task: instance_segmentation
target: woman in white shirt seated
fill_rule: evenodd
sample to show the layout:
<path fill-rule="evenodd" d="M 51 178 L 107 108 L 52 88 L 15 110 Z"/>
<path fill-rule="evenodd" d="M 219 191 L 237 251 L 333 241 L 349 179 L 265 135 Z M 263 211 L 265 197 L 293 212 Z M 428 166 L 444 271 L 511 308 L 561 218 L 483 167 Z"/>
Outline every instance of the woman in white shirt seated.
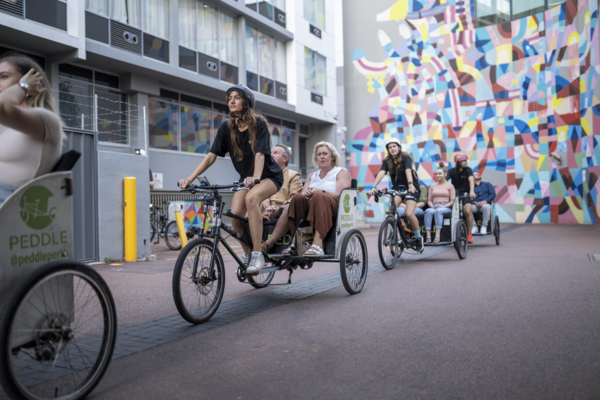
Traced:
<path fill-rule="evenodd" d="M 35 178 L 50 172 L 60 158 L 62 147 L 62 141 L 65 137 L 52 94 L 50 85 L 41 67 L 29 57 L 16 53 L 9 53 L 0 59 L 0 205 L 18 188 Z"/>
<path fill-rule="evenodd" d="M 263 248 L 269 248 L 288 230 L 293 233 L 302 219 L 308 221 L 313 228 L 314 232 L 313 244 L 303 255 L 308 256 L 320 256 L 324 254 L 323 247 L 323 240 L 333 225 L 334 218 L 337 214 L 339 195 L 342 190 L 351 186 L 351 177 L 349 171 L 340 167 L 340 155 L 331 143 L 323 141 L 316 144 L 313 153 L 313 163 L 319 169 L 308 176 L 302 192 L 293 196 L 288 209 L 282 214 L 271 237 L 264 244 Z M 282 253 L 285 255 L 292 255 L 296 252 L 293 245 Z"/>

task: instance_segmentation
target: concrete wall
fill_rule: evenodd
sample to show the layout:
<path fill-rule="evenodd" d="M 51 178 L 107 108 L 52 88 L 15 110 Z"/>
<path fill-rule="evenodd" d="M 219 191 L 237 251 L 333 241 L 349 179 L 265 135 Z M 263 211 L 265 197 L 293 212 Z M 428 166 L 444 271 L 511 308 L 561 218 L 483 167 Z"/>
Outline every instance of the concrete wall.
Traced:
<path fill-rule="evenodd" d="M 344 26 L 353 28 L 345 30 L 345 70 L 346 120 L 351 158 L 351 173 L 359 182 L 359 189 L 370 189 L 385 153 L 384 143 L 387 138 L 397 137 L 414 157 L 420 181 L 428 186 L 434 182 L 434 168 L 441 161 L 454 165 L 453 158 L 458 152 L 467 154 L 471 168 L 496 187 L 496 213 L 502 222 L 599 224 L 600 220 L 600 100 L 600 62 L 597 0 L 570 0 L 544 12 L 508 23 L 475 29 L 475 2 L 449 1 L 442 4 L 423 1 L 350 0 L 344 3 Z M 369 221 L 381 221 L 385 212 L 383 204 L 371 204 L 367 216 Z"/>
<path fill-rule="evenodd" d="M 136 177 L 137 213 L 137 241 L 138 259 L 150 256 L 150 241 L 149 206 L 150 202 L 149 177 L 149 157 L 111 152 L 98 151 L 98 172 L 99 246 L 99 258 L 101 262 L 108 257 L 117 260 L 124 259 L 124 201 L 123 194 L 125 177 Z"/>

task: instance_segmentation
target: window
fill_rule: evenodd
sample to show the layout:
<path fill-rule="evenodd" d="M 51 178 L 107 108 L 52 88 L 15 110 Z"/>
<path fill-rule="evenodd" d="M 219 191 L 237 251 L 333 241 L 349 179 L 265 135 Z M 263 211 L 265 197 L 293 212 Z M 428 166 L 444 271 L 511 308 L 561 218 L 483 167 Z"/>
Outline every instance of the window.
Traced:
<path fill-rule="evenodd" d="M 318 27 L 324 30 L 326 29 L 325 4 L 325 0 L 304 0 L 304 17 L 309 21 L 314 24 Z"/>
<path fill-rule="evenodd" d="M 127 98 L 125 94 L 119 92 L 119 77 L 67 64 L 60 64 L 59 69 L 59 108 L 62 119 L 67 127 L 89 130 L 94 130 L 94 97 L 97 96 L 97 120 L 98 140 L 113 143 L 128 144 L 127 107 Z"/>
<path fill-rule="evenodd" d="M 236 20 L 224 13 L 220 13 L 219 34 L 220 60 L 233 64 L 237 64 L 237 27 Z"/>
<path fill-rule="evenodd" d="M 476 6 L 477 20 L 477 26 L 479 27 L 498 24 L 510 21 L 510 0 L 477 0 Z"/>
<path fill-rule="evenodd" d="M 196 0 L 179 0 L 178 5 L 179 42 L 180 45 L 191 49 L 196 49 L 196 35 L 197 37 L 196 28 Z"/>
<path fill-rule="evenodd" d="M 108 0 L 85 0 L 85 4 L 86 10 L 108 17 Z"/>
<path fill-rule="evenodd" d="M 136 27 L 141 29 L 141 19 L 140 0 L 110 0 L 110 15 L 111 19 Z"/>
<path fill-rule="evenodd" d="M 153 148 L 204 154 L 209 152 L 220 125 L 226 121 L 228 109 L 225 105 L 162 89 L 160 97 L 149 97 L 149 146 Z"/>
<path fill-rule="evenodd" d="M 289 163 L 294 165 L 296 162 L 295 148 L 296 132 L 296 122 L 288 121 L 277 118 L 266 116 L 268 129 L 271 135 L 271 146 L 275 146 L 277 144 L 282 144 L 288 147 L 292 153 Z"/>
<path fill-rule="evenodd" d="M 151 35 L 163 38 L 169 38 L 169 0 L 144 0 L 142 10 L 143 30 Z"/>
<path fill-rule="evenodd" d="M 245 0 L 245 5 L 252 10 L 257 12 L 264 17 L 268 19 L 277 23 L 285 28 L 286 26 L 285 4 L 285 0 Z"/>
<path fill-rule="evenodd" d="M 210 56 L 215 57 L 219 57 L 218 46 L 218 10 L 204 3 L 199 3 L 198 22 L 198 51 Z"/>
<path fill-rule="evenodd" d="M 275 39 L 270 36 L 263 33 L 252 27 L 246 26 L 245 41 L 246 66 L 247 74 L 246 84 L 251 89 L 270 96 L 275 96 L 287 101 L 287 88 L 285 84 L 287 79 L 286 62 L 286 44 Z M 280 92 L 285 94 L 285 98 L 280 96 Z"/>
<path fill-rule="evenodd" d="M 545 11 L 545 0 L 519 0 L 513 2 L 512 13 L 512 19 L 515 20 L 523 18 L 541 12 Z"/>
<path fill-rule="evenodd" d="M 305 82 L 306 88 L 317 93 L 326 94 L 327 90 L 327 76 L 326 59 L 324 56 L 305 47 Z"/>

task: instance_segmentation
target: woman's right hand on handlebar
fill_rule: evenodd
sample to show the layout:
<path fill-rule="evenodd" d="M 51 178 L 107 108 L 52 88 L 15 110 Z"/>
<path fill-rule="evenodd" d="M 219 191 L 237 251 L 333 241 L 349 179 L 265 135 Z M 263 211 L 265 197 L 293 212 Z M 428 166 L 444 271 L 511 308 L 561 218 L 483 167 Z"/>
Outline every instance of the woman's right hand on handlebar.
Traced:
<path fill-rule="evenodd" d="M 185 189 L 187 186 L 191 184 L 191 181 L 187 179 L 181 179 L 183 180 L 179 180 L 178 185 L 181 189 Z"/>
<path fill-rule="evenodd" d="M 374 195 L 374 194 L 376 190 L 376 188 L 374 187 L 369 191 L 368 190 L 367 194 L 369 197 Z"/>

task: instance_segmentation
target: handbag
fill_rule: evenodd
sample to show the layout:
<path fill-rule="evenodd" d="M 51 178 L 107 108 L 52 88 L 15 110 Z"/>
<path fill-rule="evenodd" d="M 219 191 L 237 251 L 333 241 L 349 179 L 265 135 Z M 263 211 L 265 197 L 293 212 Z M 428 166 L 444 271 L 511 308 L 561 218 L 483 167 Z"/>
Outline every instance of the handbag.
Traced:
<path fill-rule="evenodd" d="M 298 255 L 302 256 L 308 249 L 312 245 L 314 237 L 313 228 L 310 226 L 306 226 L 304 227 L 298 227 L 296 231 L 296 244 Z"/>

